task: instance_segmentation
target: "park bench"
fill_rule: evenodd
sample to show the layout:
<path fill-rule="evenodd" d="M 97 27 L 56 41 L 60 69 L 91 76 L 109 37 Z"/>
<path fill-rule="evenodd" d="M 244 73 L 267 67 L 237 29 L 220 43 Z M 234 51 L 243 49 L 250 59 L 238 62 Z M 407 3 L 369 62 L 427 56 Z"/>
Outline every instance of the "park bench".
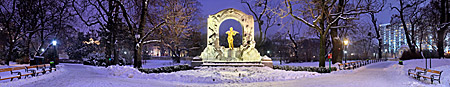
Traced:
<path fill-rule="evenodd" d="M 357 62 L 350 62 L 351 68 L 354 69 L 358 67 L 359 66 L 355 63 Z"/>
<path fill-rule="evenodd" d="M 11 79 L 11 81 L 15 78 L 21 79 L 22 76 L 27 76 L 35 74 L 33 73 L 29 73 L 21 74 L 23 73 L 17 70 L 23 70 L 27 68 L 25 67 L 14 67 L 12 68 L 6 68 L 0 69 L 0 72 L 9 72 L 7 71 L 11 72 L 11 73 L 13 76 L 4 78 L 3 77 L 2 79 L 0 75 L 0 81 L 1 80 Z M 14 74 L 16 73 L 18 75 L 13 75 Z"/>
<path fill-rule="evenodd" d="M 371 63 L 374 63 L 378 61 L 379 62 L 383 61 L 379 59 L 369 59 L 371 60 L 366 60 L 360 61 L 362 60 L 358 61 L 352 62 L 342 64 L 338 64 L 339 68 L 340 69 L 342 70 L 353 69 L 367 65 Z"/>
<path fill-rule="evenodd" d="M 39 70 L 41 71 L 38 71 L 34 74 L 39 75 L 39 73 L 45 74 L 46 73 L 45 66 L 46 65 L 34 65 L 37 66 L 36 69 L 37 70 L 41 69 Z"/>
<path fill-rule="evenodd" d="M 420 79 L 421 76 L 424 80 L 429 79 L 431 80 L 431 84 L 433 84 L 433 82 L 437 80 L 440 84 L 441 83 L 440 80 L 441 75 L 443 71 L 439 71 L 428 69 L 427 69 L 425 73 L 424 71 L 422 75 L 422 73 L 418 73 L 418 77 L 419 75 L 418 79 Z M 426 74 L 429 73 L 431 74 Z"/>
<path fill-rule="evenodd" d="M 358 67 L 364 66 L 363 65 L 362 61 L 357 61 L 357 63 Z"/>
<path fill-rule="evenodd" d="M 345 70 L 344 65 L 344 64 L 339 63 L 338 66 L 340 70 Z M 342 67 L 342 68 L 341 69 L 341 67 Z"/>
<path fill-rule="evenodd" d="M 0 77 L 0 81 L 1 80 L 11 79 L 11 81 L 15 78 L 21 79 L 22 75 L 23 76 L 27 77 L 31 75 L 31 76 L 35 76 L 39 74 L 40 73 L 44 74 L 48 71 L 52 72 L 52 70 L 56 71 L 56 67 L 51 67 L 51 65 L 50 64 L 46 64 L 44 65 L 40 65 L 28 66 L 16 67 L 10 68 L 6 68 L 0 69 L 0 72 L 10 72 L 12 73 L 10 74 L 14 76 L 4 78 L 3 79 L 1 75 Z M 21 72 L 18 70 L 23 70 L 26 72 Z M 15 75 L 12 74 L 17 74 Z M 31 73 L 28 73 L 29 72 Z"/>
<path fill-rule="evenodd" d="M 53 67 L 49 64 L 45 64 L 45 68 L 49 68 L 48 69 L 44 71 L 47 71 L 52 72 L 52 70 L 56 71 L 56 67 Z"/>
<path fill-rule="evenodd" d="M 443 71 L 438 71 L 429 69 L 425 69 L 420 67 L 416 67 L 415 69 L 409 69 L 408 72 L 409 77 L 412 74 L 414 78 L 419 79 L 420 81 L 421 76 L 424 80 L 429 79 L 430 79 L 432 84 L 434 84 L 432 83 L 436 80 L 440 83 L 441 83 L 440 80 L 441 75 Z M 431 74 L 426 74 L 429 73 Z"/>
<path fill-rule="evenodd" d="M 414 78 L 418 79 L 417 78 L 419 77 L 418 74 L 419 73 L 425 72 L 426 70 L 426 69 L 419 67 L 415 67 L 415 69 L 409 69 L 408 71 L 408 75 L 410 76 L 412 74 Z M 420 70 L 420 71 L 419 72 L 419 70 Z"/>
<path fill-rule="evenodd" d="M 343 66 L 347 69 L 353 69 L 353 67 L 351 63 L 345 63 L 344 65 L 346 66 Z"/>

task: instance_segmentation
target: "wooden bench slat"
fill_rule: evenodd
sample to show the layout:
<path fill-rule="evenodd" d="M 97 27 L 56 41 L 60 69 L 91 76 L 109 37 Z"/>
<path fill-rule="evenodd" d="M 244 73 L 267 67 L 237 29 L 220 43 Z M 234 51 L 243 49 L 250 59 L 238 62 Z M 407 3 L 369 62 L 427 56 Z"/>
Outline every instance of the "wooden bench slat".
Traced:
<path fill-rule="evenodd" d="M 14 67 L 12 70 L 12 71 L 17 70 L 27 69 L 25 68 L 27 67 Z"/>
<path fill-rule="evenodd" d="M 0 69 L 0 72 L 3 72 L 12 71 L 12 68 L 2 68 L 4 69 Z"/>
<path fill-rule="evenodd" d="M 25 66 L 28 68 L 35 68 L 39 66 L 37 66 Z"/>
<path fill-rule="evenodd" d="M 1 78 L 0 80 L 4 80 L 9 79 L 22 77 L 20 76 L 11 76 L 13 77 Z"/>

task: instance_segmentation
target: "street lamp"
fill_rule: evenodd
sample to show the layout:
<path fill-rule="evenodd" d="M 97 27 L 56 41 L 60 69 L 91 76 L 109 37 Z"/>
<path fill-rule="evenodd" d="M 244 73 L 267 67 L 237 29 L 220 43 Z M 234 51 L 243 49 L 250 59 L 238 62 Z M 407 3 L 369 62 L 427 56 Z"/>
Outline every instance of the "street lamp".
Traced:
<path fill-rule="evenodd" d="M 57 41 L 55 40 L 53 40 L 52 43 L 53 46 L 56 46 L 57 45 Z"/>
<path fill-rule="evenodd" d="M 57 42 L 58 41 L 54 40 L 50 43 L 55 47 L 53 47 L 54 49 L 54 53 L 55 51 L 54 56 L 51 60 L 50 58 L 50 62 L 49 60 L 50 64 L 54 67 L 54 63 L 58 60 L 56 59 L 59 59 L 59 56 L 57 48 Z"/>
<path fill-rule="evenodd" d="M 345 63 L 347 63 L 347 58 L 346 60 L 347 56 L 346 58 L 347 52 L 346 50 L 349 43 L 349 42 L 346 38 L 343 42 L 345 46 L 344 49 L 344 56 L 345 54 L 344 59 Z"/>

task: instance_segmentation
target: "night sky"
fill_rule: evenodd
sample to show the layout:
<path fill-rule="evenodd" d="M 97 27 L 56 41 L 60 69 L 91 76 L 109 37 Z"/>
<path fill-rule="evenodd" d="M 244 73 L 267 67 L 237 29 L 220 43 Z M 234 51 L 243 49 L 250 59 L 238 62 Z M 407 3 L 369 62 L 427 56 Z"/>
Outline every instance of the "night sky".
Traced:
<path fill-rule="evenodd" d="M 199 2 L 203 5 L 201 8 L 202 12 L 201 14 L 205 16 L 203 17 L 207 17 L 207 16 L 218 12 L 224 9 L 230 8 L 234 8 L 242 11 L 248 14 L 250 14 L 250 12 L 247 7 L 246 5 L 241 3 L 241 0 L 199 0 Z M 377 14 L 378 22 L 380 24 L 389 23 L 392 14 L 399 13 L 393 10 L 390 10 L 390 4 L 392 5 L 396 5 L 399 3 L 395 3 L 387 2 L 387 3 L 383 11 Z M 227 27 L 224 29 L 229 29 L 229 27 L 237 26 L 241 26 L 240 25 L 238 22 L 234 21 L 235 22 L 230 21 L 226 21 L 222 23 L 220 27 L 221 32 L 222 32 L 224 27 Z M 285 32 L 284 28 L 280 30 L 278 27 L 271 27 L 271 30 L 275 31 L 273 32 L 268 32 L 269 35 L 271 35 L 277 32 Z M 360 21 L 367 23 L 370 23 L 370 20 L 368 15 L 364 14 L 365 15 L 361 15 L 361 17 Z M 255 22 L 255 32 L 259 32 L 258 31 L 257 22 L 256 24 Z M 201 32 L 206 32 L 206 27 L 202 29 L 201 30 L 200 28 Z M 241 30 L 236 27 L 233 28 L 236 30 Z M 257 33 L 255 33 L 256 36 Z"/>

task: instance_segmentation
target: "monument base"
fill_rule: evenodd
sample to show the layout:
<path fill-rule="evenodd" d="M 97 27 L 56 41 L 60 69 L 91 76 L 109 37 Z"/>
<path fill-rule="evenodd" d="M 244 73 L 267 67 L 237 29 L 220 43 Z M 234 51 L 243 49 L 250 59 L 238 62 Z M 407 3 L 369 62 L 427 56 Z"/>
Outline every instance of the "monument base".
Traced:
<path fill-rule="evenodd" d="M 191 62 L 191 66 L 196 67 L 220 67 L 224 66 L 239 67 L 268 67 L 273 68 L 273 64 L 271 58 L 270 58 L 266 56 L 260 58 L 263 60 L 257 61 L 213 61 L 203 60 L 199 57 L 194 57 L 192 61 Z"/>
<path fill-rule="evenodd" d="M 236 62 L 257 62 L 261 61 L 261 58 L 259 52 L 254 48 L 248 48 L 241 46 L 240 47 L 231 49 L 232 48 L 226 48 L 222 46 L 219 47 L 207 46 L 204 51 L 203 51 L 199 57 L 203 60 L 206 61 L 214 61 L 221 62 L 225 61 Z"/>

